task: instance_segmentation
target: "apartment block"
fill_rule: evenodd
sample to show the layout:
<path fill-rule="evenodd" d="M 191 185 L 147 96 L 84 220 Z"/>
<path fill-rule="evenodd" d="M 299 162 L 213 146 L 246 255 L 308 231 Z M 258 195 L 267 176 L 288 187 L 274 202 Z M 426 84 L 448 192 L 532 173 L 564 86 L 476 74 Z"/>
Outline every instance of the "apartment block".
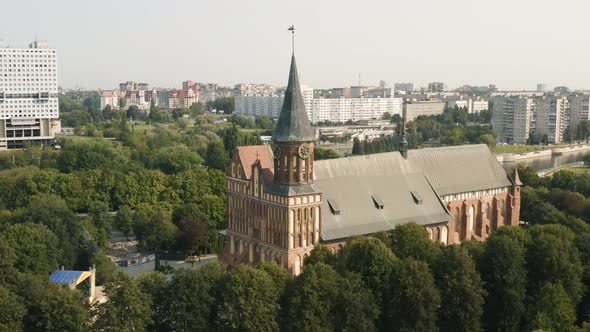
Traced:
<path fill-rule="evenodd" d="M 0 149 L 24 147 L 25 141 L 39 141 L 48 143 L 55 138 L 55 134 L 61 132 L 61 124 L 59 120 L 58 83 L 57 50 L 48 47 L 47 42 L 35 41 L 29 45 L 29 48 L 0 48 Z"/>
<path fill-rule="evenodd" d="M 499 96 L 492 99 L 493 110 L 492 123 L 492 130 L 496 137 L 496 140 L 501 143 L 518 144 L 526 144 L 529 138 L 530 133 L 534 124 L 533 119 L 535 108 L 535 103 L 532 98 Z"/>

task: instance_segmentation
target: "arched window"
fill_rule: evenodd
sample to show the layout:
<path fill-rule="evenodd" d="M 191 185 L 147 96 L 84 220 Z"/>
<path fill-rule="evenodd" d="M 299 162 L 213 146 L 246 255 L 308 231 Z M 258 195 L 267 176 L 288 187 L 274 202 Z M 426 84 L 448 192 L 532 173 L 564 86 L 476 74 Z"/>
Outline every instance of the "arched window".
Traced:
<path fill-rule="evenodd" d="M 439 241 L 440 239 L 440 231 L 439 227 L 436 227 L 432 230 L 434 231 L 433 238 L 434 241 Z"/>
<path fill-rule="evenodd" d="M 448 227 L 446 226 L 442 226 L 441 228 L 440 241 L 446 245 L 448 241 L 447 242 L 448 236 Z"/>
<path fill-rule="evenodd" d="M 296 276 L 300 274 L 301 272 L 301 258 L 298 254 L 295 258 L 294 269 L 294 275 Z"/>
<path fill-rule="evenodd" d="M 454 230 L 455 233 L 460 233 L 461 227 L 460 212 L 459 208 L 455 208 L 454 211 L 453 216 L 455 221 Z"/>

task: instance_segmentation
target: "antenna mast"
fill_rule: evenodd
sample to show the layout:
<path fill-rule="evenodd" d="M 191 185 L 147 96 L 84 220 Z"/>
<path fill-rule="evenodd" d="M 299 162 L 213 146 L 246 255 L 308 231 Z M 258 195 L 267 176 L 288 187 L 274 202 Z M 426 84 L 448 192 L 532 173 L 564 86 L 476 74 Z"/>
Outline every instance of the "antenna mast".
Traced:
<path fill-rule="evenodd" d="M 288 29 L 288 31 L 291 31 L 292 35 L 292 52 L 294 55 L 294 36 L 295 30 L 294 25 L 291 25 Z"/>

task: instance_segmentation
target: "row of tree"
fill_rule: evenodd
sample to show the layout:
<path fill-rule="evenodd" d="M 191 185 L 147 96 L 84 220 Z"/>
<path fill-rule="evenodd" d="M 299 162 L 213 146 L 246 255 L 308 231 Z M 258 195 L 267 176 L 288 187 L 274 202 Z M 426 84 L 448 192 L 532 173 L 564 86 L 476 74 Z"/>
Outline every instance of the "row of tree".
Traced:
<path fill-rule="evenodd" d="M 109 301 L 86 311 L 76 310 L 75 305 L 79 295 L 54 286 L 43 290 L 30 288 L 33 277 L 10 280 L 10 276 L 24 273 L 20 264 L 3 261 L 2 271 L 20 270 L 10 273 L 0 290 L 0 312 L 5 318 L 2 323 L 15 329 L 83 331 L 90 328 L 99 331 L 197 331 L 220 330 L 251 331 L 378 331 L 383 330 L 406 331 L 519 331 L 523 330 L 566 331 L 582 330 L 587 314 L 587 283 L 584 277 L 588 266 L 589 251 L 571 230 L 561 225 L 539 225 L 522 228 L 506 226 L 499 229 L 484 243 L 470 241 L 460 245 L 443 246 L 429 240 L 423 227 L 407 223 L 390 232 L 350 239 L 346 247 L 337 254 L 320 245 L 305 260 L 302 274 L 294 278 L 288 277 L 285 269 L 272 262 L 263 263 L 255 268 L 243 266 L 229 268 L 221 264 L 212 263 L 196 270 L 178 270 L 169 278 L 157 272 L 145 274 L 134 280 L 119 274 L 105 285 Z M 50 307 L 56 303 L 64 308 L 58 312 Z M 51 246 L 46 239 L 39 246 Z"/>

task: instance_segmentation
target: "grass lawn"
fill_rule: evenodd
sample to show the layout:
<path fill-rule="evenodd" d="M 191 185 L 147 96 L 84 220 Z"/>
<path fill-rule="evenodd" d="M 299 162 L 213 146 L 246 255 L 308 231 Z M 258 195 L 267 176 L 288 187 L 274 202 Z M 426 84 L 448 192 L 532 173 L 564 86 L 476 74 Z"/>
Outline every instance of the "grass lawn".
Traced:
<path fill-rule="evenodd" d="M 501 146 L 503 145 L 497 145 L 492 149 L 493 153 L 498 154 L 519 153 L 523 153 L 535 151 L 542 151 L 547 149 L 551 149 L 560 148 L 568 145 L 553 145 L 549 146 L 535 145 L 525 145 L 519 146 L 507 145 Z"/>
<path fill-rule="evenodd" d="M 583 167 L 576 167 L 568 168 L 567 170 L 572 172 L 576 174 L 583 174 L 590 175 L 590 167 L 585 166 Z"/>

